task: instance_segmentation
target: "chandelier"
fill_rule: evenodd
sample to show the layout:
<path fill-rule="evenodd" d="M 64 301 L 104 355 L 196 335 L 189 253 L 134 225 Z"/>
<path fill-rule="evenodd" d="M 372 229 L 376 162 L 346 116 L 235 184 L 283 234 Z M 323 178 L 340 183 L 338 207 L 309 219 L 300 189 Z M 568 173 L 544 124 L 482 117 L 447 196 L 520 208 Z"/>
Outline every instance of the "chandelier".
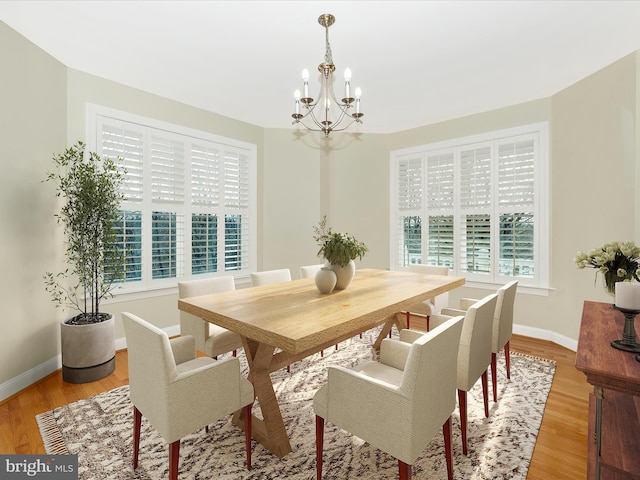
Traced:
<path fill-rule="evenodd" d="M 303 89 L 303 96 L 298 89 L 295 93 L 295 112 L 292 116 L 294 120 L 292 124 L 301 124 L 308 129 L 314 131 L 322 131 L 327 138 L 332 131 L 342 131 L 348 128 L 353 123 L 362 123 L 362 114 L 360 110 L 360 102 L 361 92 L 360 88 L 356 88 L 352 98 L 350 88 L 351 70 L 346 67 L 344 77 L 345 81 L 344 96 L 339 102 L 333 90 L 333 74 L 335 70 L 329 40 L 329 28 L 335 21 L 335 17 L 330 14 L 323 14 L 318 19 L 318 23 L 325 28 L 326 50 L 324 62 L 319 65 L 318 69 L 321 74 L 321 87 L 317 99 L 309 97 L 309 73 L 307 69 L 302 71 Z"/>

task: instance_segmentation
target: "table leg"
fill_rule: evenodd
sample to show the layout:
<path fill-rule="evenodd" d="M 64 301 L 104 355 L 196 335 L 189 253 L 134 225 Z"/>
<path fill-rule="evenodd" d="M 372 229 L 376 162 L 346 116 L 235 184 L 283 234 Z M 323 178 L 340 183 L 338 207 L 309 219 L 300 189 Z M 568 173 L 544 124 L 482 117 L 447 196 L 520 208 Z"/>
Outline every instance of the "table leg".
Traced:
<path fill-rule="evenodd" d="M 374 343 L 374 349 L 379 350 L 383 339 L 387 337 L 393 326 L 396 325 L 397 329 L 400 330 L 406 328 L 406 316 L 399 312 L 400 313 L 393 314 L 387 318 L 381 331 L 379 335 Z"/>
<path fill-rule="evenodd" d="M 600 480 L 600 467 L 602 424 L 602 401 L 604 397 L 604 392 L 602 387 L 594 386 L 595 408 L 595 436 L 594 440 L 596 444 L 595 471 L 595 476 L 596 480 Z"/>
<path fill-rule="evenodd" d="M 264 421 L 252 415 L 252 437 L 259 442 L 278 457 L 282 458 L 292 450 L 270 376 L 270 370 L 269 366 L 275 351 L 275 347 L 255 342 L 247 339 L 243 339 L 244 347 L 249 366 L 249 373 L 248 378 L 254 386 L 254 394 L 258 400 Z M 233 423 L 244 429 L 243 411 L 238 411 L 233 417 Z"/>

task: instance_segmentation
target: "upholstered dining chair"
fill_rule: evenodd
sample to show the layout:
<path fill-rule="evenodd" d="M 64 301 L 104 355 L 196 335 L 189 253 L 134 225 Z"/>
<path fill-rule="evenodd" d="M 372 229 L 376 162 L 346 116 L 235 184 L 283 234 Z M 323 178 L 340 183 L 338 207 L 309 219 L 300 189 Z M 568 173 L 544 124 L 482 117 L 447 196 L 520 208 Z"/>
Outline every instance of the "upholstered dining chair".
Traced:
<path fill-rule="evenodd" d="M 449 320 L 431 331 L 422 335 L 411 344 L 385 338 L 381 345 L 379 362 L 366 362 L 352 370 L 339 366 L 329 366 L 327 383 L 318 390 L 313 399 L 313 406 L 316 417 L 316 467 L 318 480 L 322 478 L 322 460 L 325 420 L 368 442 L 373 446 L 397 458 L 401 480 L 411 479 L 411 466 L 421 454 L 438 429 L 442 428 L 445 440 L 445 453 L 449 480 L 453 478 L 451 439 L 451 415 L 455 408 L 456 363 L 463 321 L 461 316 Z"/>
<path fill-rule="evenodd" d="M 406 313 L 406 318 L 407 328 L 410 328 L 410 318 L 412 314 L 424 316 L 426 319 L 427 332 L 430 328 L 430 319 L 431 315 L 440 312 L 441 308 L 446 307 L 448 300 L 448 291 L 438 296 L 424 301 L 410 307 Z M 450 269 L 446 266 L 437 266 L 422 264 L 413 264 L 408 266 L 408 271 L 414 273 L 437 275 L 448 275 Z"/>
<path fill-rule="evenodd" d="M 140 436 L 142 417 L 146 418 L 169 445 L 169 479 L 177 480 L 178 474 L 180 439 L 187 435 L 236 411 L 244 409 L 245 421 L 245 444 L 247 468 L 251 470 L 251 410 L 254 399 L 253 385 L 240 374 L 240 362 L 236 357 L 217 360 L 208 357 L 196 357 L 195 339 L 191 336 L 183 336 L 170 340 L 164 331 L 132 314 L 124 312 L 122 316 L 127 342 L 130 392 L 130 398 L 134 409 L 133 468 L 138 466 Z"/>
<path fill-rule="evenodd" d="M 314 265 L 300 266 L 300 277 L 303 278 L 315 278 L 315 276 L 320 270 L 324 265 L 325 264 L 318 264 Z"/>
<path fill-rule="evenodd" d="M 196 348 L 207 355 L 214 358 L 224 353 L 231 352 L 236 357 L 236 350 L 242 348 L 243 344 L 240 336 L 236 333 L 204 320 L 184 311 L 180 311 L 180 332 L 182 336 L 187 335 L 193 336 L 196 342 Z M 208 294 L 235 290 L 234 278 L 230 276 L 219 277 L 178 282 L 179 299 Z"/>
<path fill-rule="evenodd" d="M 255 272 L 250 274 L 252 286 L 258 286 L 267 285 L 284 282 L 292 281 L 290 269 L 276 269 L 259 272 Z M 287 365 L 287 372 L 290 372 L 290 365 Z"/>
<path fill-rule="evenodd" d="M 253 286 L 257 286 L 273 284 L 283 282 L 291 281 L 291 274 L 289 269 L 277 269 L 271 270 L 251 273 L 251 281 Z"/>
<path fill-rule="evenodd" d="M 482 385 L 485 418 L 489 416 L 488 401 L 488 369 L 491 359 L 492 325 L 497 298 L 497 294 L 491 294 L 475 303 L 465 312 L 463 326 L 457 358 L 457 384 L 463 452 L 466 456 L 468 452 L 467 431 L 467 394 L 480 378 Z M 421 336 L 422 332 L 406 329 L 400 331 L 400 340 L 410 342 Z M 453 317 L 442 314 L 434 314 L 432 318 L 432 327 L 457 317 Z"/>
<path fill-rule="evenodd" d="M 492 390 L 494 403 L 497 401 L 497 354 L 504 350 L 506 369 L 506 376 L 510 380 L 510 340 L 512 336 L 513 326 L 513 313 L 518 281 L 512 281 L 499 288 L 496 293 L 497 299 L 493 321 L 492 334 L 492 345 L 491 368 Z M 442 312 L 453 316 L 463 314 L 477 299 L 463 298 L 460 301 L 460 309 L 455 309 L 447 308 Z"/>

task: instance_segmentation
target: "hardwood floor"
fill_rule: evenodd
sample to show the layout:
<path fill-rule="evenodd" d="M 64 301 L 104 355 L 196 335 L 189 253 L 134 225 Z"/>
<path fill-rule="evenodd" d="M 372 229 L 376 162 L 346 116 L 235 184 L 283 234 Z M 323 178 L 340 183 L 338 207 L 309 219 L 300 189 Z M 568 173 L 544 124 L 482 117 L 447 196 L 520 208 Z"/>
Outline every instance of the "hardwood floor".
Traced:
<path fill-rule="evenodd" d="M 583 374 L 574 368 L 575 353 L 550 342 L 514 335 L 511 342 L 511 350 L 556 361 L 556 371 L 527 478 L 529 480 L 586 479 L 587 447 L 588 396 L 592 389 L 586 382 Z M 87 384 L 75 385 L 63 382 L 59 371 L 49 376 L 8 399 L 0 404 L 0 454 L 44 454 L 44 448 L 35 419 L 35 415 L 84 398 L 124 385 L 128 383 L 127 351 L 118 351 L 116 362 L 116 371 L 105 379 Z M 418 328 L 412 321 L 412 328 Z"/>

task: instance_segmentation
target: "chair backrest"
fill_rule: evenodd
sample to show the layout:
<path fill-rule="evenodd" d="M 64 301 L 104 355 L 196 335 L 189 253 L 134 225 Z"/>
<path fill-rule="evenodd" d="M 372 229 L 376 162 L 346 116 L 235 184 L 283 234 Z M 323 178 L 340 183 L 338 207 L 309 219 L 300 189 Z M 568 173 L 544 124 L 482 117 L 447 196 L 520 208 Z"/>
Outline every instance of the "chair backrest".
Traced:
<path fill-rule="evenodd" d="M 300 268 L 300 277 L 303 278 L 315 278 L 315 276 L 320 270 L 324 265 L 325 264 L 316 264 L 318 265 L 314 265 L 302 266 Z"/>
<path fill-rule="evenodd" d="M 400 390 L 412 398 L 412 411 L 406 413 L 412 417 L 411 449 L 413 457 L 417 457 L 431 440 L 433 436 L 455 409 L 455 399 L 458 352 L 464 317 L 460 316 L 450 319 L 412 342 L 405 366 Z"/>
<path fill-rule="evenodd" d="M 252 285 L 255 286 L 267 285 L 284 282 L 291 281 L 291 274 L 289 269 L 278 269 L 266 271 L 251 273 L 251 277 Z"/>
<path fill-rule="evenodd" d="M 235 284 L 233 276 L 219 277 L 186 281 L 178 283 L 178 295 L 180 299 L 226 291 L 231 291 L 235 290 Z M 205 351 L 205 343 L 209 335 L 209 330 L 210 324 L 202 319 L 184 311 L 180 311 L 180 329 L 181 335 L 192 335 L 196 342 L 196 348 L 201 351 Z"/>
<path fill-rule="evenodd" d="M 438 266 L 422 264 L 411 264 L 407 267 L 409 272 L 427 275 L 443 275 L 448 276 L 449 272 L 449 267 L 445 266 Z M 439 312 L 440 310 L 448 305 L 448 291 L 438 296 L 427 300 L 434 305 L 435 312 Z"/>
<path fill-rule="evenodd" d="M 497 300 L 493 324 L 493 329 L 492 352 L 498 353 L 510 339 L 512 335 L 513 323 L 513 313 L 518 281 L 512 281 L 497 290 Z"/>
<path fill-rule="evenodd" d="M 162 402 L 166 400 L 162 392 L 166 391 L 166 386 L 177 374 L 177 369 L 168 336 L 164 331 L 144 320 L 128 312 L 123 312 L 122 317 L 127 343 L 130 392 L 131 401 L 145 416 L 148 410 L 156 411 L 162 408 Z"/>
<path fill-rule="evenodd" d="M 466 312 L 460 342 L 460 347 L 458 355 L 458 389 L 469 391 L 491 362 L 491 354 L 493 322 L 497 299 L 497 294 L 491 294 L 473 304 Z"/>

